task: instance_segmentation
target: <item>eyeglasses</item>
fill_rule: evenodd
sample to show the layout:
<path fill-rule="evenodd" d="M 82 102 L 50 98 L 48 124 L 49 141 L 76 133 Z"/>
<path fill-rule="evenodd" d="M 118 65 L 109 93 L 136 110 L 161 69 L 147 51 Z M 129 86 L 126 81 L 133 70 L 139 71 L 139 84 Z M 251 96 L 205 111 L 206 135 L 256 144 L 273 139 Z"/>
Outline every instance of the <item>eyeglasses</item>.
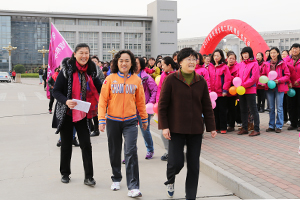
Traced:
<path fill-rule="evenodd" d="M 185 60 L 189 62 L 196 62 L 198 60 L 194 58 L 193 59 L 191 58 L 186 58 L 183 60 Z"/>

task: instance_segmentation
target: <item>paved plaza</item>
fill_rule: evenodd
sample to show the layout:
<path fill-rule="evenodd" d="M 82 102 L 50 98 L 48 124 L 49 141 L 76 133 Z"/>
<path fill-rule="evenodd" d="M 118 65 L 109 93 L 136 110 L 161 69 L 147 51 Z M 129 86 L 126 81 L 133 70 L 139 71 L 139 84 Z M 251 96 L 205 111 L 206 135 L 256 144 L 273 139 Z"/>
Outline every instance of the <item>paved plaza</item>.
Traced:
<path fill-rule="evenodd" d="M 109 161 L 106 133 L 101 133 L 101 136 L 91 138 L 93 150 L 94 173 L 94 177 L 97 183 L 94 189 L 83 184 L 84 175 L 80 147 L 74 147 L 71 167 L 72 171 L 70 184 L 65 184 L 61 183 L 59 170 L 60 148 L 55 146 L 60 135 L 55 135 L 51 125 L 53 115 L 48 114 L 48 105 L 49 101 L 45 96 L 45 92 L 42 86 L 38 84 L 38 79 L 22 79 L 22 84 L 18 83 L 0 83 L 0 142 L 1 146 L 0 157 L 1 161 L 0 170 L 0 199 L 31 199 L 58 199 L 130 199 L 127 195 L 125 165 L 122 166 L 123 178 L 120 191 L 114 192 L 110 190 L 111 180 L 111 169 Z M 160 161 L 160 156 L 163 155 L 164 151 L 159 142 L 155 142 L 155 154 L 153 160 L 145 160 L 146 150 L 141 133 L 138 139 L 138 148 L 140 179 L 140 189 L 143 195 L 142 199 L 167 199 L 165 186 L 163 184 L 166 179 L 166 162 Z M 200 174 L 197 199 L 239 199 L 233 192 L 203 173 Z M 184 168 L 180 174 L 176 178 L 174 199 L 184 199 L 184 188 L 186 169 Z M 158 141 L 157 136 L 153 136 L 155 141 Z"/>

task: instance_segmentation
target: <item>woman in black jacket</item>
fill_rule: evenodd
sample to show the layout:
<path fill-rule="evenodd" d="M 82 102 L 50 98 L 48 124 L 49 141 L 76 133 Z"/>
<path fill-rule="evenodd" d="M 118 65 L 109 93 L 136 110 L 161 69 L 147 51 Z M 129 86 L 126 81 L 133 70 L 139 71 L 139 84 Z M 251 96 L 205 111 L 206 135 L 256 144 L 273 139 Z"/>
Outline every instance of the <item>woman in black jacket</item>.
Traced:
<path fill-rule="evenodd" d="M 70 166 L 72 152 L 73 130 L 73 126 L 75 126 L 78 136 L 82 153 L 83 162 L 85 174 L 84 184 L 90 186 L 94 186 L 96 183 L 93 176 L 92 149 L 90 139 L 89 119 L 90 119 L 97 115 L 97 110 L 99 95 L 102 86 L 96 66 L 90 59 L 90 49 L 88 45 L 82 43 L 77 45 L 71 58 L 65 58 L 62 62 L 62 68 L 56 80 L 53 90 L 53 96 L 57 101 L 53 118 L 52 127 L 57 129 L 56 133 L 60 132 L 61 138 L 61 151 L 60 170 L 62 177 L 61 181 L 64 183 L 69 183 L 71 171 Z M 88 112 L 87 113 L 74 109 L 73 108 L 78 104 L 71 99 L 76 99 L 92 103 Z"/>

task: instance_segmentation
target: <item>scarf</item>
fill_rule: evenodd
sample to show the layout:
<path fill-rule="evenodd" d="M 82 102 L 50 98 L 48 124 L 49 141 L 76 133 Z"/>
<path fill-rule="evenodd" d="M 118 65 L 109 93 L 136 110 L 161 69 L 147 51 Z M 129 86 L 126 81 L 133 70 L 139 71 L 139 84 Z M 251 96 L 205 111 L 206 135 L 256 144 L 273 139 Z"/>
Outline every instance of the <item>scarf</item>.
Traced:
<path fill-rule="evenodd" d="M 258 65 L 261 66 L 264 61 L 265 60 L 260 60 L 262 61 L 258 62 Z"/>
<path fill-rule="evenodd" d="M 87 116 L 88 119 L 90 119 L 97 115 L 98 100 L 99 96 L 97 89 L 95 87 L 91 77 L 86 73 L 88 66 L 87 64 L 83 66 L 80 66 L 76 60 L 76 64 L 77 70 L 73 73 L 72 94 L 72 99 L 76 99 L 88 102 L 92 103 L 91 104 L 90 108 L 88 113 L 81 111 L 73 109 L 72 114 L 73 122 L 76 122 L 81 120 Z"/>
<path fill-rule="evenodd" d="M 292 56 L 292 58 L 294 61 L 294 66 L 295 66 L 297 62 L 300 58 L 300 54 L 299 54 L 295 56 Z"/>
<path fill-rule="evenodd" d="M 271 60 L 270 63 L 270 71 L 275 71 L 276 69 L 277 61 L 275 61 Z"/>
<path fill-rule="evenodd" d="M 54 81 L 55 83 L 56 81 L 57 77 L 59 73 L 60 72 L 55 72 L 52 76 L 52 77 Z"/>

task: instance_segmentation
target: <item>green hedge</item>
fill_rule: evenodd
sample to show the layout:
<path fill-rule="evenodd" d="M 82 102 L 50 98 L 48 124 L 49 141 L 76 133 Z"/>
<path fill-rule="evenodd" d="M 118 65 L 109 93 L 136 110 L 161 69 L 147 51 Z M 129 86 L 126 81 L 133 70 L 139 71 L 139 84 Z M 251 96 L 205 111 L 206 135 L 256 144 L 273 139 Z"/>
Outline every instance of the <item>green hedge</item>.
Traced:
<path fill-rule="evenodd" d="M 39 78 L 39 74 L 37 73 L 23 73 L 22 75 L 21 73 L 21 78 Z"/>

